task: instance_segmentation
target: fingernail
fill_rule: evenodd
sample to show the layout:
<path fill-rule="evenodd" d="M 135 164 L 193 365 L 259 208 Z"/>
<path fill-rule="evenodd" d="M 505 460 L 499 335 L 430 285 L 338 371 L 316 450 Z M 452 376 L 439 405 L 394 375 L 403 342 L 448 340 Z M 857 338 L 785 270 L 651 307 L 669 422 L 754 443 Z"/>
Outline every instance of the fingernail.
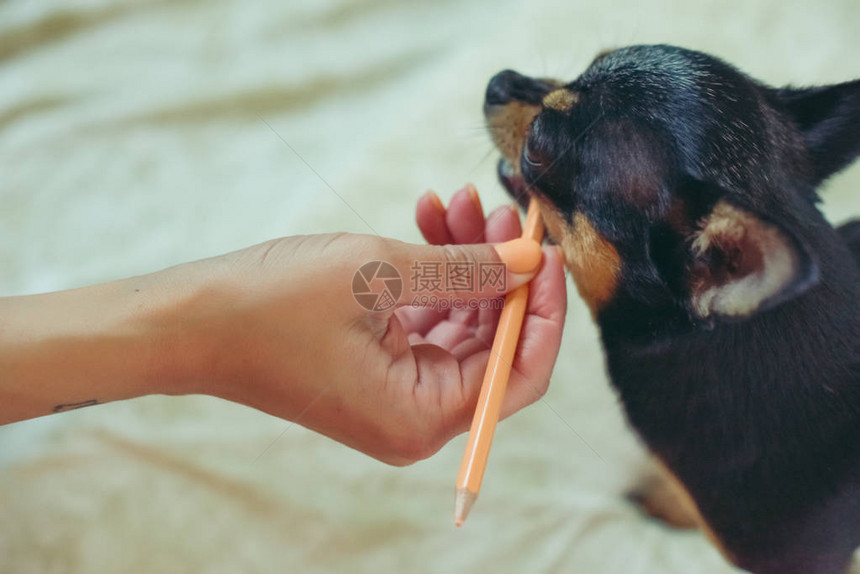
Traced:
<path fill-rule="evenodd" d="M 473 184 L 467 183 L 464 187 L 473 203 L 478 211 L 478 212 L 483 214 L 483 208 L 477 190 Z"/>
<path fill-rule="evenodd" d="M 434 209 L 443 214 L 447 211 L 442 201 L 436 193 L 432 190 L 428 190 L 425 195 L 428 197 L 430 202 Z"/>
<path fill-rule="evenodd" d="M 540 265 L 542 252 L 540 244 L 528 238 L 517 238 L 504 243 L 493 245 L 502 262 L 506 264 L 509 272 L 514 273 L 528 273 L 534 271 Z"/>
<path fill-rule="evenodd" d="M 533 272 L 529 273 L 508 273 L 507 277 L 506 290 L 511 291 L 529 283 L 535 278 L 537 272 Z"/>

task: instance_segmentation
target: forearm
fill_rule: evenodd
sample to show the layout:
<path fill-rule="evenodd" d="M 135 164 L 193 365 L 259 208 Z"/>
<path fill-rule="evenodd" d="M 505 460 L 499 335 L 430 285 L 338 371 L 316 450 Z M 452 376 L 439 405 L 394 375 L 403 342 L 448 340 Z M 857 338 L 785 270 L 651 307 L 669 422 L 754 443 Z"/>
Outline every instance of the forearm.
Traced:
<path fill-rule="evenodd" d="M 189 364 L 194 359 L 190 341 L 179 341 L 171 320 L 171 308 L 178 305 L 173 294 L 151 275 L 73 290 L 21 297 L 0 298 L 0 424 L 7 423 L 88 405 L 130 398 L 153 393 L 181 392 L 190 372 L 180 360 L 185 350 Z"/>

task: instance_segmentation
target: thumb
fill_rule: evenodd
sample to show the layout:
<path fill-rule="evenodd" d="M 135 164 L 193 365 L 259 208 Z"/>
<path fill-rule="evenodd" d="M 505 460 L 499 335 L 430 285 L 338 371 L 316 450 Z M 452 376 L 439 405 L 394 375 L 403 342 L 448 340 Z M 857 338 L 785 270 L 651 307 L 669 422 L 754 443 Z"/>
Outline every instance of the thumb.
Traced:
<path fill-rule="evenodd" d="M 423 245 L 401 244 L 395 255 L 395 266 L 401 272 L 403 281 L 403 294 L 398 301 L 398 305 L 435 306 L 447 304 L 454 305 L 474 300 L 499 297 L 531 280 L 539 270 L 542 254 L 540 244 L 530 239 L 519 238 L 504 243 L 494 244 Z"/>

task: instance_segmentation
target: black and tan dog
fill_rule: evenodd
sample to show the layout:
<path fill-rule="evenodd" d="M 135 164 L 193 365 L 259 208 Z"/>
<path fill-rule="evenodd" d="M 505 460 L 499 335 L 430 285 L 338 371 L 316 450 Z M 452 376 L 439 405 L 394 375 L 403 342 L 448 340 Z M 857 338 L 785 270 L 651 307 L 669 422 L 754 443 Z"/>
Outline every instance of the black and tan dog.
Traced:
<path fill-rule="evenodd" d="M 512 195 L 539 197 L 549 236 L 564 249 L 569 270 L 600 327 L 610 376 L 631 422 L 677 487 L 682 502 L 731 562 L 758 574 L 843 574 L 860 537 L 860 220 L 834 230 L 816 207 L 818 185 L 860 155 L 860 81 L 809 89 L 771 89 L 712 56 L 669 46 L 635 46 L 601 54 L 577 80 L 566 84 L 505 71 L 492 78 L 486 93 L 485 113 L 493 139 L 503 155 L 498 173 Z"/>

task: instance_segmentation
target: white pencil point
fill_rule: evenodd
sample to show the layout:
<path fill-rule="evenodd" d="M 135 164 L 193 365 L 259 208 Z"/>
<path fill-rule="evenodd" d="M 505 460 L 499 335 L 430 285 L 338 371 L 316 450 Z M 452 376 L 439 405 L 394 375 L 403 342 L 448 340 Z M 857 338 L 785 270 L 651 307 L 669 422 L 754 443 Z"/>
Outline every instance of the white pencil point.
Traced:
<path fill-rule="evenodd" d="M 477 498 L 477 493 L 472 492 L 466 488 L 457 489 L 455 509 L 455 517 L 454 521 L 456 526 L 461 526 L 464 522 Z"/>

